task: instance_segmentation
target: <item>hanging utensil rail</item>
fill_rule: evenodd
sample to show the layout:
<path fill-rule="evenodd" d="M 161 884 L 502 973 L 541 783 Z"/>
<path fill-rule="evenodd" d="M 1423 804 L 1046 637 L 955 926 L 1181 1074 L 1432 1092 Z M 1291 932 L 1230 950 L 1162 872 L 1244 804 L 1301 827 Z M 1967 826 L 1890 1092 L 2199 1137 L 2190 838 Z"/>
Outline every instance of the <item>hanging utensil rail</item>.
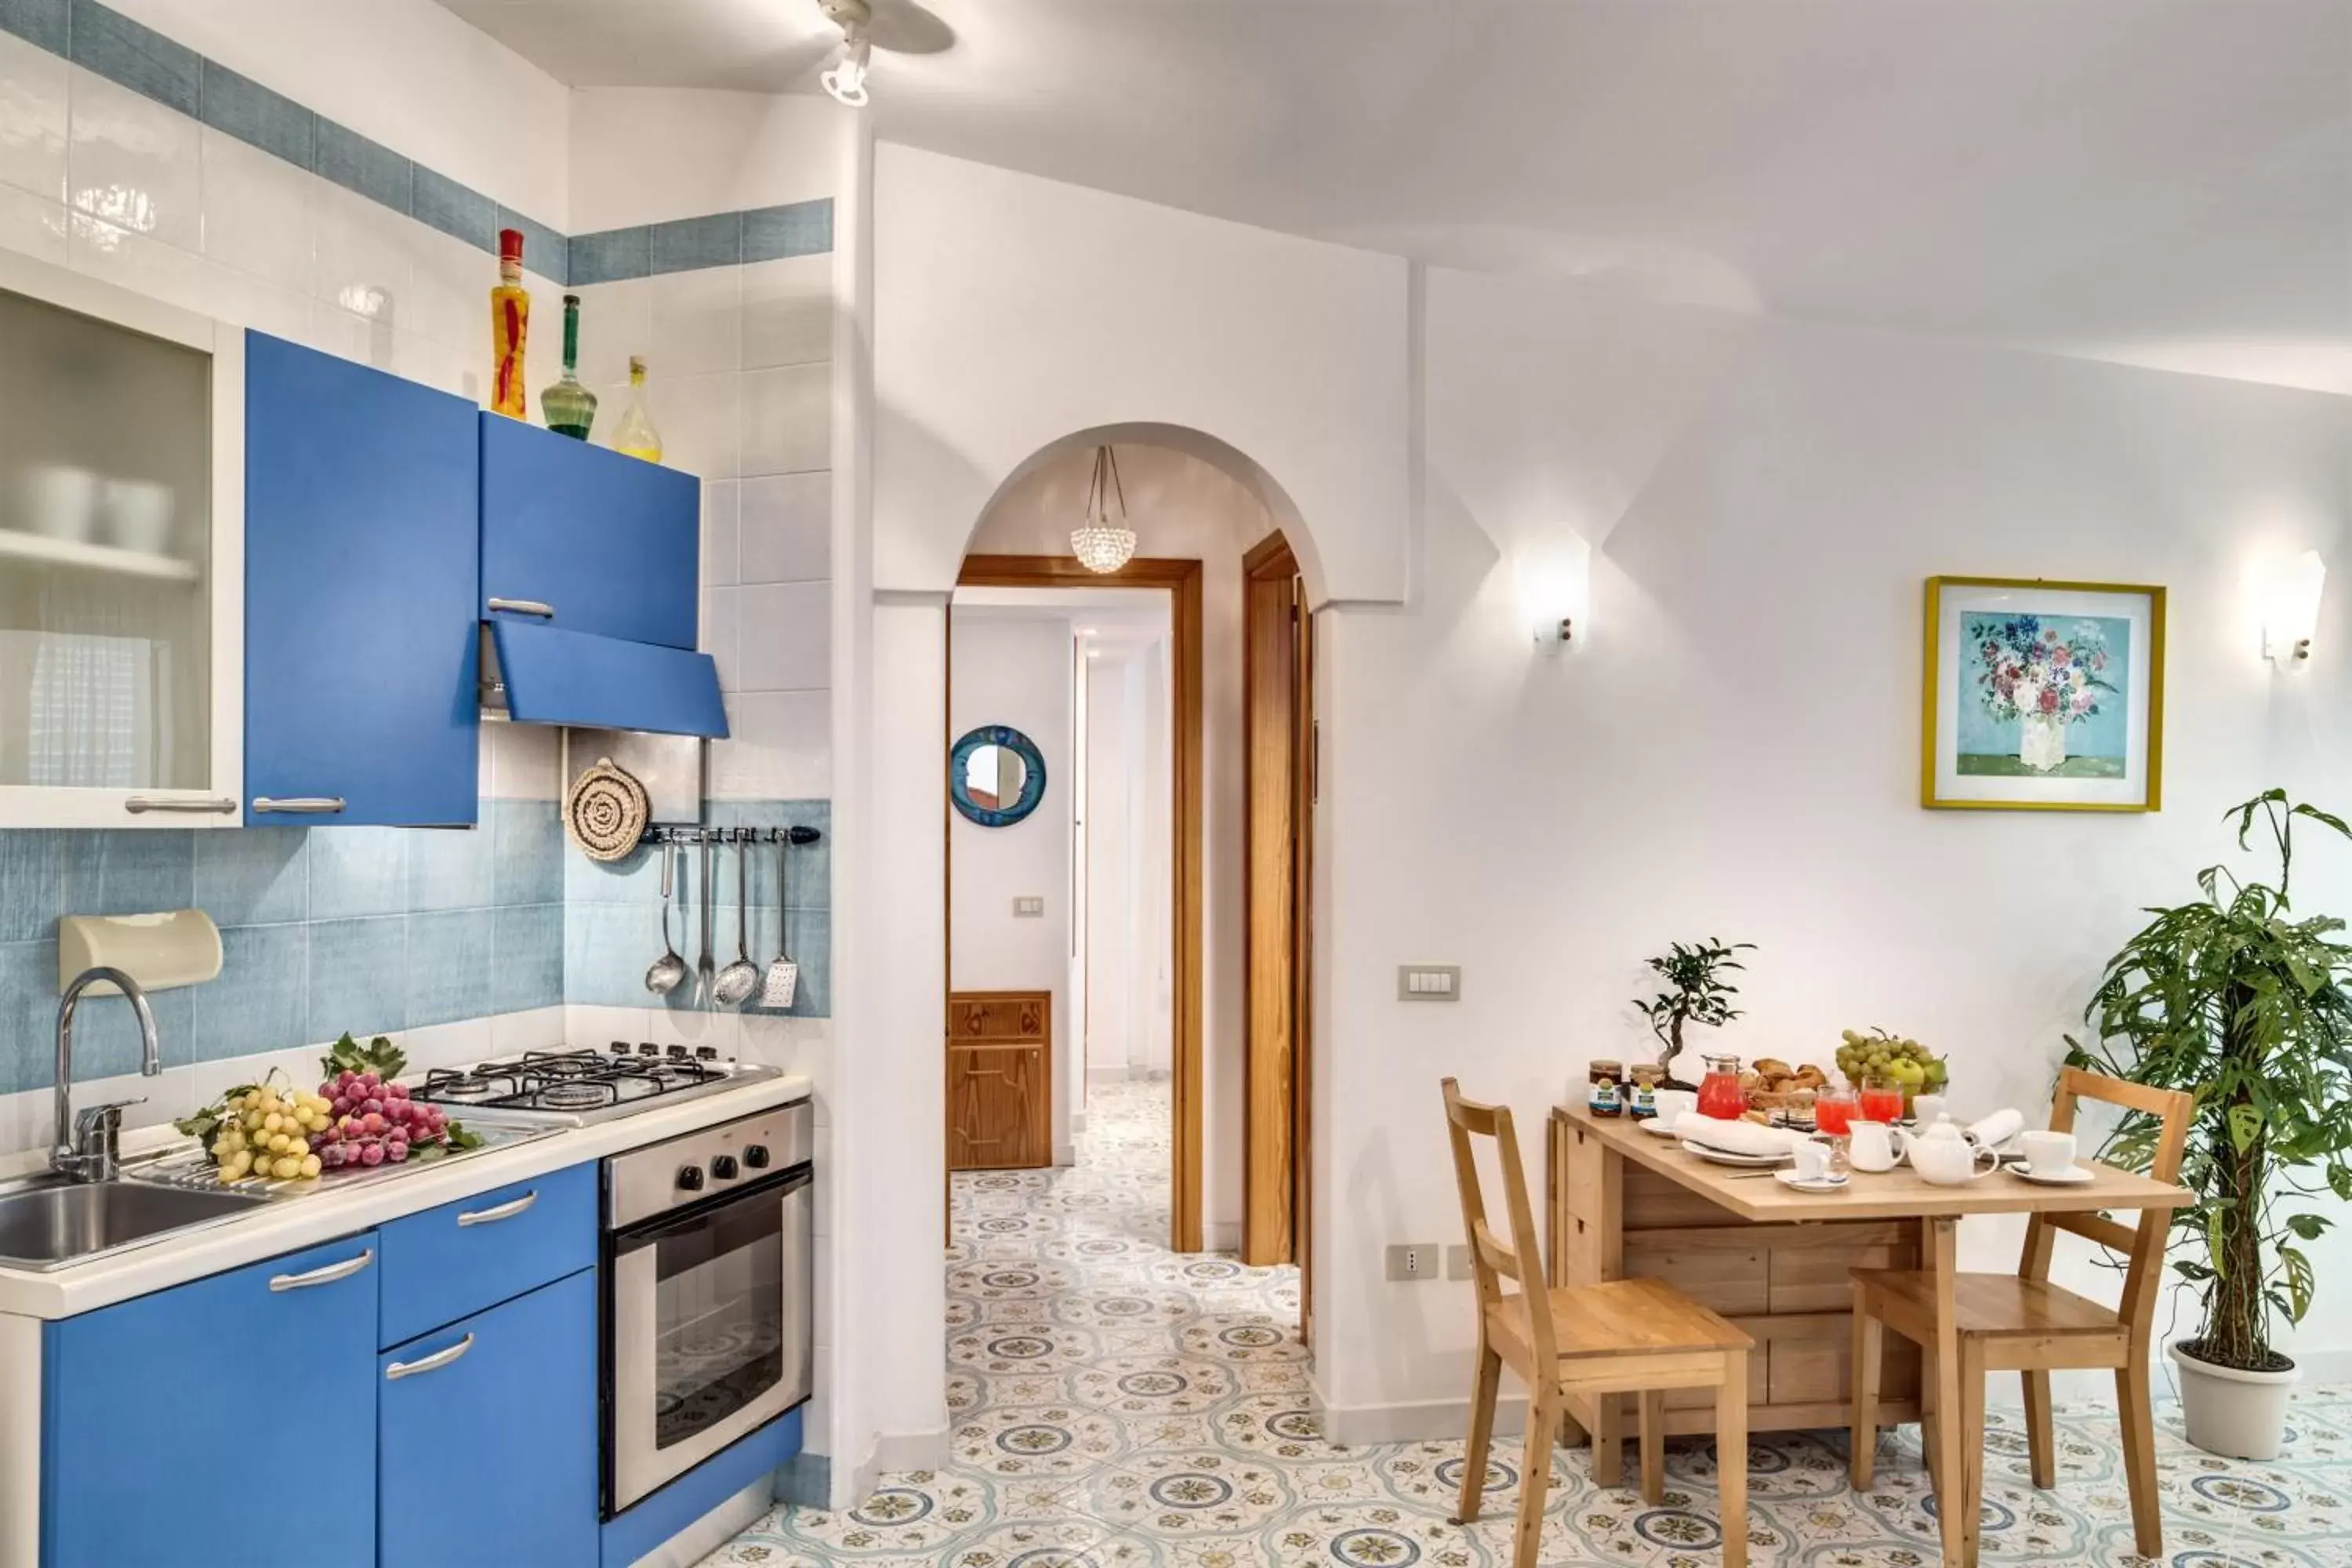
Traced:
<path fill-rule="evenodd" d="M 788 843 L 800 847 L 818 842 L 823 833 L 814 826 L 797 826 L 761 827 L 699 827 L 660 826 L 648 826 L 640 838 L 640 845 L 662 844 L 693 846 L 731 844 Z"/>

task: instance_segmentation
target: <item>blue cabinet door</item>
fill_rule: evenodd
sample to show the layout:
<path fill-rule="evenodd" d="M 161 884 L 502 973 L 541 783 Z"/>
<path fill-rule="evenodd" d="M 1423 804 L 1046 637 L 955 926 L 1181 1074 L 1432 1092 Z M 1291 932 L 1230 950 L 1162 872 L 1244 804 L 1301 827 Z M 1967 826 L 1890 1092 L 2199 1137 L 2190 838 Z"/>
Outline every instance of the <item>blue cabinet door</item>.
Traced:
<path fill-rule="evenodd" d="M 250 825 L 320 823 L 416 826 L 472 824 L 477 819 L 478 721 L 478 437 L 475 405 L 456 396 L 255 332 L 247 353 L 246 821 Z M 300 804 L 337 801 L 341 809 L 304 810 Z"/>
<path fill-rule="evenodd" d="M 516 617 L 541 620 L 569 631 L 688 649 L 697 647 L 700 484 L 693 476 L 583 443 L 497 414 L 482 413 L 480 420 L 481 615 L 488 619 Z"/>
<path fill-rule="evenodd" d="M 252 1522 L 292 1509 L 324 1508 L 335 1541 L 370 1541 L 373 1532 L 377 1303 L 373 1232 L 48 1324 L 43 1333 L 42 1562 L 53 1568 L 110 1563 L 241 1568 L 263 1555 Z"/>
<path fill-rule="evenodd" d="M 377 1563 L 390 1565 L 457 1562 L 506 1564 L 594 1564 L 599 1556 L 597 1276 L 592 1268 L 383 1353 L 378 1384 Z"/>

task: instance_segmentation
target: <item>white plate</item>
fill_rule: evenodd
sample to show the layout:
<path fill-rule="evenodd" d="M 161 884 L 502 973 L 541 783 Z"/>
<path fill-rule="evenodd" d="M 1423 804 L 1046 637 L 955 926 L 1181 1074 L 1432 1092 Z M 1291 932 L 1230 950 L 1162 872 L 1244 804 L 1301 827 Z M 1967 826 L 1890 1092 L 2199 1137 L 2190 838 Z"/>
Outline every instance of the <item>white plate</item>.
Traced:
<path fill-rule="evenodd" d="M 1678 1135 L 1674 1125 L 1665 1123 L 1660 1118 L 1653 1117 L 1641 1120 L 1639 1124 L 1643 1131 L 1654 1136 L 1672 1138 Z"/>
<path fill-rule="evenodd" d="M 1772 1154 L 1751 1154 L 1717 1149 L 1685 1139 L 1681 1145 L 1684 1151 L 1710 1163 L 1738 1168 L 1769 1169 L 1790 1163 L 1793 1156 L 1786 1152 Z"/>
<path fill-rule="evenodd" d="M 1817 1194 L 1842 1191 L 1849 1184 L 1851 1178 L 1847 1176 L 1831 1176 L 1811 1181 L 1801 1179 L 1793 1169 L 1774 1171 L 1774 1179 L 1782 1184 L 1800 1192 Z"/>
<path fill-rule="evenodd" d="M 2035 1184 L 2070 1186 L 2094 1183 L 2097 1178 L 2097 1172 L 2077 1165 L 2062 1174 L 2050 1175 L 2034 1173 L 2023 1165 L 2007 1166 L 2012 1175 Z"/>

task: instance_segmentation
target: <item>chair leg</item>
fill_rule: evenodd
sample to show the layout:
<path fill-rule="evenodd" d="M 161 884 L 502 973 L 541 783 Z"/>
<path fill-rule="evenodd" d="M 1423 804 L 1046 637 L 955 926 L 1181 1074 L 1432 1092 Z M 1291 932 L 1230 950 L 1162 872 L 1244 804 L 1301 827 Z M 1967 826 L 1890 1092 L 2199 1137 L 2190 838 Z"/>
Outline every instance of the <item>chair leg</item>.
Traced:
<path fill-rule="evenodd" d="M 1459 1505 L 1454 1524 L 1466 1524 L 1478 1517 L 1494 1425 L 1502 1363 L 1500 1356 L 1486 1343 L 1482 1333 L 1473 1394 L 1470 1429 L 1467 1436 Z"/>
<path fill-rule="evenodd" d="M 1591 1427 L 1592 1476 L 1597 1485 L 1610 1489 L 1622 1485 L 1623 1476 L 1622 1396 L 1608 1392 L 1593 1394 L 1594 1419 Z"/>
<path fill-rule="evenodd" d="M 2021 1373 L 2029 1447 L 2032 1484 L 2037 1489 L 2049 1489 L 2054 1486 L 2054 1438 L 2050 1376 L 2046 1371 L 2027 1371 Z"/>
<path fill-rule="evenodd" d="M 1984 1353 L 1980 1344 L 1964 1342 L 1961 1381 L 1962 1415 L 1958 1426 L 1964 1450 L 1958 1468 L 1962 1478 L 1962 1563 L 1972 1565 L 1978 1562 L 1980 1540 L 1985 1468 L 1984 1414 L 1986 1375 Z"/>
<path fill-rule="evenodd" d="M 2134 1522 L 2136 1548 L 2141 1556 L 2156 1559 L 2162 1555 L 2162 1529 L 2153 1439 L 2150 1373 L 2143 1346 L 2134 1345 L 2130 1363 L 2116 1372 L 2117 1404 L 2121 1419 L 2125 1465 Z"/>
<path fill-rule="evenodd" d="M 1738 1351 L 1727 1353 L 1725 1382 L 1718 1385 L 1717 1396 L 1717 1447 L 1720 1526 L 1723 1532 L 1723 1568 L 1746 1568 L 1748 1558 L 1748 1352 Z"/>
<path fill-rule="evenodd" d="M 1550 1479 L 1557 1394 L 1549 1388 L 1538 1390 L 1530 1403 L 1514 1543 L 1514 1568 L 1533 1568 L 1537 1562 L 1543 1522 L 1543 1512 Z"/>
<path fill-rule="evenodd" d="M 1864 1290 L 1857 1285 L 1853 1315 L 1850 1376 L 1852 1391 L 1850 1442 L 1850 1481 L 1856 1493 L 1869 1490 L 1874 1480 L 1883 1354 L 1883 1323 L 1866 1310 Z"/>
<path fill-rule="evenodd" d="M 1644 1391 L 1639 1396 L 1640 1496 L 1646 1504 L 1655 1508 L 1664 1497 L 1664 1443 L 1665 1417 L 1663 1392 Z"/>

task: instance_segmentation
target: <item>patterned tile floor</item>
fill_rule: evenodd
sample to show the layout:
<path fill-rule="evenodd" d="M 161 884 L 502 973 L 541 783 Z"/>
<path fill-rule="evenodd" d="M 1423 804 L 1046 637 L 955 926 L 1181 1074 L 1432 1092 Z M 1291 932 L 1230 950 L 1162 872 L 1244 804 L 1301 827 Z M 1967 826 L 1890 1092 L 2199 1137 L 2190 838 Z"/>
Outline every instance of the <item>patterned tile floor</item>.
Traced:
<path fill-rule="evenodd" d="M 1459 1441 L 1341 1449 L 1320 1440 L 1297 1341 L 1297 1274 L 1166 1251 L 1168 1144 L 1164 1083 L 1094 1089 L 1078 1164 L 1066 1170 L 956 1177 L 947 1338 L 952 1427 L 950 1468 L 892 1477 L 847 1513 L 782 1509 L 707 1560 L 704 1568 L 869 1564 L 869 1568 L 1507 1568 L 1519 1447 L 1499 1439 L 1483 1520 L 1467 1529 L 1447 1523 L 1462 1462 Z M 2168 1568 L 2352 1568 L 2352 1389 L 2299 1398 L 2285 1458 L 2266 1466 L 2221 1460 L 2187 1447 L 2174 1410 L 2158 1411 Z M 1846 1487 L 1843 1434 L 1765 1435 L 1751 1447 L 1751 1561 L 1764 1568 L 1913 1568 L 1934 1561 L 1936 1521 L 1915 1438 L 1908 1427 L 1889 1439 L 1875 1489 L 1858 1497 Z M 2113 1418 L 2085 1406 L 2059 1412 L 2060 1485 L 2032 1491 L 2014 1415 L 1990 1414 L 1984 1562 L 2136 1568 Z M 1596 1487 L 1582 1453 L 1558 1453 L 1541 1563 L 1698 1568 L 1718 1563 L 1711 1447 L 1696 1442 L 1670 1446 L 1664 1506 L 1646 1508 L 1633 1491 Z"/>

